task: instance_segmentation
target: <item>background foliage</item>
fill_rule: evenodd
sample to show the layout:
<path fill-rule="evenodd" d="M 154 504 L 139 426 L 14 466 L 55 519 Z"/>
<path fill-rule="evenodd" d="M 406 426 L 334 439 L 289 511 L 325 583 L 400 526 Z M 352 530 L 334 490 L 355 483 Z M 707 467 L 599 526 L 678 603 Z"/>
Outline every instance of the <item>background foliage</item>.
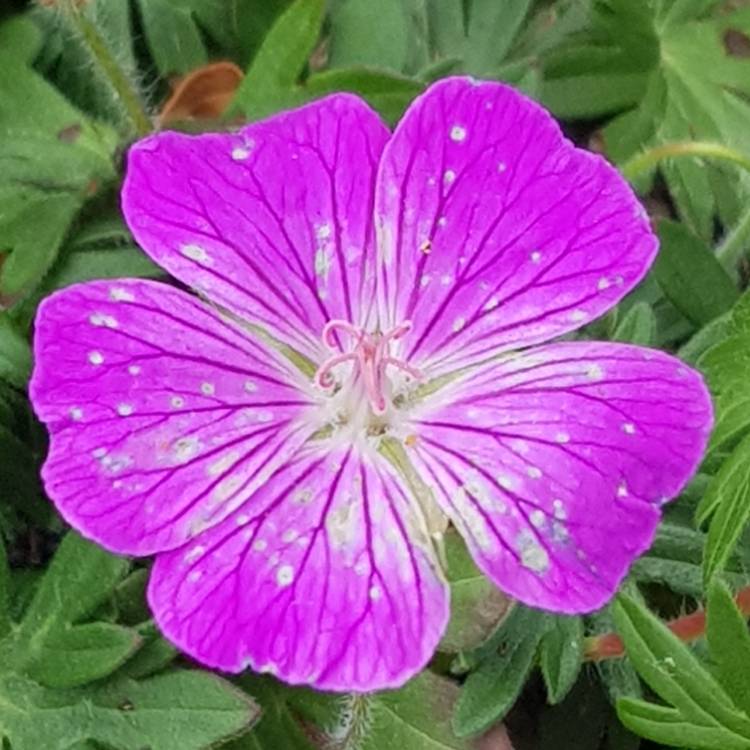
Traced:
<path fill-rule="evenodd" d="M 439 750 L 508 750 L 504 719 L 516 750 L 632 750 L 663 747 L 750 750 L 750 576 L 750 293 L 745 291 L 750 274 L 750 4 L 743 0 L 43 0 L 10 4 L 0 14 L 0 732 L 6 749 L 198 750 L 226 740 L 231 750 Z M 137 249 L 120 216 L 117 199 L 124 150 L 133 139 L 164 125 L 192 130 L 227 128 L 341 89 L 361 94 L 391 123 L 431 80 L 457 72 L 512 82 L 551 109 L 572 139 L 614 161 L 642 195 L 662 241 L 659 258 L 648 278 L 617 309 L 580 334 L 674 350 L 705 373 L 716 400 L 717 423 L 702 470 L 678 502 L 669 507 L 652 550 L 635 565 L 624 591 L 612 605 L 588 618 L 556 617 L 509 603 L 477 572 L 457 536 L 446 539 L 454 608 L 450 628 L 430 668 L 400 691 L 368 696 L 331 696 L 288 687 L 250 673 L 232 681 L 187 663 L 157 634 L 144 603 L 145 564 L 112 557 L 66 529 L 44 496 L 37 474 L 46 450 L 44 432 L 33 418 L 24 392 L 31 366 L 30 334 L 36 305 L 48 292 L 80 280 L 120 276 L 159 277 L 162 273 Z"/>

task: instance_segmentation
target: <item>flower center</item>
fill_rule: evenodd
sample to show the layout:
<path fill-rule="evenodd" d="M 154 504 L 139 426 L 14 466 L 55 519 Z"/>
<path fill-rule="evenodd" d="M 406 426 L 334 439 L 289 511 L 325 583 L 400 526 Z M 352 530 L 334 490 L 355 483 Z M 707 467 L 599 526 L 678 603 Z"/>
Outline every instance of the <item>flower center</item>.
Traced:
<path fill-rule="evenodd" d="M 389 366 L 404 372 L 419 381 L 423 380 L 423 374 L 403 360 L 391 355 L 390 350 L 391 344 L 404 336 L 411 328 L 412 324 L 408 320 L 384 333 L 370 333 L 343 320 L 331 320 L 324 326 L 322 340 L 327 347 L 337 353 L 328 358 L 317 371 L 314 378 L 317 385 L 325 389 L 331 389 L 337 384 L 332 371 L 341 364 L 349 362 L 353 363 L 352 373 L 355 379 L 361 377 L 365 393 L 373 412 L 377 415 L 381 415 L 386 411 L 387 403 L 385 388 L 387 382 L 386 371 Z M 352 340 L 353 347 L 349 352 L 339 353 L 337 338 L 337 332 L 345 334 Z"/>

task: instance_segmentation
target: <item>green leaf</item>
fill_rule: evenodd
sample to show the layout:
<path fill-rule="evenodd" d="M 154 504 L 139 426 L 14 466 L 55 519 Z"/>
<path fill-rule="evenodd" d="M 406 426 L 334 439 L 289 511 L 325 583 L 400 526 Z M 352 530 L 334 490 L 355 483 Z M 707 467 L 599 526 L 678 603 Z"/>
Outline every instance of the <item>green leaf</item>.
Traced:
<path fill-rule="evenodd" d="M 463 737 L 478 734 L 503 718 L 513 705 L 521 690 L 532 667 L 537 647 L 548 625 L 548 620 L 543 613 L 517 605 L 499 632 L 499 650 L 483 659 L 477 669 L 469 675 L 462 688 L 453 719 L 453 727 L 458 736 Z"/>
<path fill-rule="evenodd" d="M 247 118 L 256 119 L 273 112 L 296 95 L 294 90 L 318 39 L 324 18 L 325 0 L 296 0 L 293 4 L 281 15 L 270 30 L 253 60 L 242 83 L 236 93 L 230 109 L 234 112 L 242 112 Z"/>
<path fill-rule="evenodd" d="M 141 676 L 165 667 L 174 657 L 174 648 L 164 642 L 149 623 L 136 630 L 106 622 L 78 623 L 92 614 L 108 599 L 129 566 L 126 560 L 112 556 L 71 532 L 64 539 L 24 613 L 20 625 L 9 631 L 7 627 L 0 629 L 7 634 L 0 644 L 0 738 L 5 738 L 15 750 L 65 750 L 91 741 L 116 750 L 141 750 L 148 746 L 165 750 L 200 749 L 247 729 L 257 716 L 257 708 L 249 698 L 219 678 L 206 672 L 175 671 L 137 682 L 131 676 Z M 117 670 L 143 642 L 147 643 L 133 659 Z M 4 599 L 5 584 L 0 580 L 0 600 Z"/>
<path fill-rule="evenodd" d="M 0 638 L 4 638 L 11 630 L 10 604 L 10 594 L 11 584 L 10 573 L 5 544 L 0 535 Z"/>
<path fill-rule="evenodd" d="M 555 69 L 562 52 L 554 49 L 545 59 L 548 79 L 591 73 L 613 74 L 639 72 L 645 75 L 646 82 L 641 94 L 627 111 L 613 108 L 622 104 L 613 99 L 611 113 L 619 113 L 603 130 L 608 155 L 619 162 L 630 159 L 643 149 L 671 142 L 698 140 L 718 142 L 744 153 L 750 151 L 750 135 L 746 126 L 750 113 L 750 106 L 738 92 L 748 93 L 750 59 L 729 54 L 723 38 L 727 30 L 743 28 L 749 17 L 746 9 L 735 13 L 715 13 L 707 19 L 707 2 L 682 0 L 678 3 L 602 2 L 595 3 L 591 26 L 562 49 L 568 57 L 578 51 L 578 70 Z M 712 165 L 691 158 L 664 162 L 662 171 L 672 198 L 682 219 L 706 242 L 712 239 L 714 212 L 718 210 L 725 222 L 733 225 L 748 200 L 750 180 L 733 170 L 718 170 Z M 613 58 L 600 70 L 592 71 L 585 58 L 591 49 L 604 50 Z M 660 11 L 674 5 L 675 14 Z"/>
<path fill-rule="evenodd" d="M 203 65 L 209 60 L 198 28 L 189 10 L 177 6 L 168 0 L 139 0 L 139 3 L 146 40 L 156 67 L 161 75 L 183 74 Z"/>
<path fill-rule="evenodd" d="M 107 0 L 72 1 L 77 7 L 73 13 L 70 8 L 71 0 L 65 0 L 66 8 L 61 8 L 60 3 L 34 4 L 33 17 L 44 31 L 45 44 L 35 64 L 78 107 L 128 133 L 133 126 L 133 110 L 128 108 L 138 104 L 138 73 L 134 51 L 133 26 L 131 15 L 132 3 Z M 123 93 L 129 98 L 128 93 L 135 97 L 128 102 L 124 102 Z M 113 76 L 120 79 L 117 86 L 113 85 Z M 133 91 L 126 93 L 123 84 Z"/>
<path fill-rule="evenodd" d="M 559 117 L 575 118 L 584 117 L 599 117 L 634 106 L 650 92 L 650 67 L 658 61 L 659 40 L 654 29 L 653 20 L 645 9 L 645 3 L 613 4 L 600 2 L 593 4 L 587 15 L 589 23 L 576 34 L 571 34 L 566 43 L 546 49 L 543 58 L 545 76 L 542 88 L 542 102 Z"/>
<path fill-rule="evenodd" d="M 462 0 L 427 0 L 426 7 L 430 54 L 436 58 L 458 57 L 462 55 L 465 43 L 464 10 Z"/>
<path fill-rule="evenodd" d="M 9 740 L 14 750 L 68 750 L 74 743 L 91 740 L 117 750 L 143 750 L 148 747 L 160 750 L 200 750 L 249 728 L 256 719 L 259 711 L 251 699 L 219 678 L 206 672 L 178 671 L 139 682 L 123 679 L 95 688 L 83 688 L 65 691 L 51 691 L 20 677 L 8 675 L 0 679 L 0 733 Z"/>
<path fill-rule="evenodd" d="M 624 725 L 633 731 L 646 738 L 662 744 L 678 748 L 690 748 L 694 750 L 749 750 L 750 742 L 722 727 L 712 726 L 708 727 L 684 720 L 677 710 L 629 698 L 622 698 L 617 705 L 618 716 Z"/>
<path fill-rule="evenodd" d="M 52 137 L 45 133 L 33 133 L 17 128 L 6 128 L 1 130 L 0 147 L 0 187 L 11 196 L 11 191 L 23 191 L 19 197 L 23 201 L 26 193 L 43 197 L 58 192 L 76 195 L 81 201 L 96 192 L 103 183 L 115 179 L 111 161 L 100 153 L 81 144 L 82 132 L 76 124 L 60 131 Z"/>
<path fill-rule="evenodd" d="M 591 0 L 557 0 L 554 5 L 537 7 L 529 20 L 524 24 L 516 44 L 516 56 L 531 55 L 538 59 L 551 50 L 561 49 L 574 35 L 583 33 L 590 24 L 592 13 Z"/>
<path fill-rule="evenodd" d="M 742 295 L 733 308 L 731 312 L 731 320 L 734 333 L 750 333 L 750 290 L 746 290 Z"/>
<path fill-rule="evenodd" d="M 139 567 L 130 572 L 116 587 L 113 593 L 113 603 L 116 609 L 118 622 L 129 625 L 137 625 L 150 621 L 151 614 L 146 601 L 149 573 L 148 569 Z"/>
<path fill-rule="evenodd" d="M 682 224 L 666 220 L 659 223 L 660 250 L 654 268 L 655 275 L 665 294 L 680 312 L 697 325 L 702 326 L 729 310 L 739 294 L 731 279 L 716 259 L 710 248 Z"/>
<path fill-rule="evenodd" d="M 663 159 L 660 167 L 679 215 L 683 219 L 685 227 L 706 242 L 710 241 L 713 217 L 716 211 L 716 198 L 711 188 L 710 173 L 710 163 L 698 158 L 694 159 Z M 686 140 L 685 133 L 690 132 L 690 125 L 681 106 L 670 100 L 667 105 L 658 133 L 658 140 L 662 143 L 678 142 Z M 673 93 L 681 89 L 680 81 L 674 81 L 672 76 L 668 71 L 665 75 L 668 85 L 671 81 Z"/>
<path fill-rule="evenodd" d="M 454 653 L 475 648 L 485 641 L 508 615 L 512 606 L 511 600 L 507 597 L 477 569 L 460 536 L 454 531 L 449 531 L 445 537 L 445 551 L 447 563 L 447 576 L 451 592 L 451 618 L 446 631 L 440 643 L 439 650 L 450 653 Z"/>
<path fill-rule="evenodd" d="M 24 514 L 29 519 L 38 524 L 45 516 L 45 511 L 49 510 L 49 503 L 42 499 L 42 490 L 40 485 L 37 461 L 28 445 L 20 439 L 10 430 L 0 424 L 0 497 L 0 519 L 11 510 Z M 7 533 L 7 528 L 2 529 Z"/>
<path fill-rule="evenodd" d="M 28 206 L 11 221 L 1 225 L 5 239 L 11 252 L 0 269 L 0 295 L 10 299 L 18 297 L 39 283 L 54 262 L 67 232 L 81 205 L 80 199 L 70 194 L 47 194 L 39 193 Z"/>
<path fill-rule="evenodd" d="M 245 67 L 280 13 L 290 4 L 290 0 L 220 0 L 171 0 L 172 4 L 191 11 L 201 26 L 222 50 L 225 56 L 236 61 L 241 66 Z"/>
<path fill-rule="evenodd" d="M 24 665 L 25 671 L 35 680 L 49 687 L 67 688 L 80 686 L 109 675 L 124 663 L 141 646 L 141 640 L 135 632 L 127 628 L 105 622 L 97 622 L 64 629 L 54 630 L 33 649 L 33 655 Z"/>
<path fill-rule="evenodd" d="M 337 750 L 381 750 L 392 747 L 413 750 L 492 750 L 502 744 L 496 737 L 484 737 L 475 741 L 458 738 L 452 730 L 450 720 L 459 691 L 454 683 L 425 670 L 397 691 L 386 691 L 368 696 L 349 695 L 333 702 L 327 697 L 307 691 L 294 697 L 292 704 L 297 712 L 306 719 L 313 719 L 318 726 L 325 727 L 324 740 Z"/>
<path fill-rule="evenodd" d="M 70 104 L 59 92 L 32 69 L 4 51 L 0 51 L 0 133 L 10 129 L 46 137 L 53 141 L 72 133 L 76 133 L 75 143 L 77 147 L 93 152 L 108 163 L 116 142 L 116 136 L 110 128 L 92 122 L 81 112 Z"/>
<path fill-rule="evenodd" d="M 51 630 L 62 624 L 75 622 L 89 614 L 108 597 L 117 583 L 123 578 L 129 567 L 127 560 L 107 552 L 97 545 L 82 538 L 74 532 L 69 532 L 61 543 L 26 614 L 21 631 L 23 635 L 38 637 L 40 632 Z"/>
<path fill-rule="evenodd" d="M 6 313 L 0 312 L 0 376 L 16 387 L 21 388 L 25 386 L 31 370 L 31 354 L 28 342 L 15 327 L 14 323 Z"/>
<path fill-rule="evenodd" d="M 715 423 L 705 460 L 707 463 L 719 457 L 723 457 L 728 451 L 732 451 L 743 437 L 747 434 L 750 427 L 750 393 L 726 394 L 715 399 Z"/>
<path fill-rule="evenodd" d="M 304 701 L 308 691 L 302 688 L 291 688 L 271 677 L 256 675 L 248 672 L 238 679 L 239 684 L 257 700 L 261 710 L 260 720 L 254 731 L 230 744 L 226 750 L 289 750 L 317 750 L 305 734 L 297 710 L 290 705 L 290 700 L 297 696 Z M 321 693 L 316 695 L 315 702 L 325 704 L 326 720 L 335 721 L 337 717 L 327 714 L 330 709 L 347 699 L 342 696 L 339 700 Z M 341 746 L 335 750 L 345 750 Z M 318 724 L 312 720 L 310 724 Z"/>
<path fill-rule="evenodd" d="M 241 685 L 258 698 L 263 711 L 262 719 L 256 731 L 232 744 L 230 750 L 311 750 L 315 747 L 343 750 L 383 750 L 387 748 L 402 748 L 410 750 L 504 750 L 503 731 L 495 731 L 476 740 L 466 740 L 456 737 L 450 726 L 450 718 L 458 693 L 455 683 L 425 670 L 399 689 L 368 694 L 333 695 L 302 688 L 291 688 L 273 679 L 249 674 L 240 678 Z M 307 727 L 314 743 L 304 736 L 301 727 Z"/>
<path fill-rule="evenodd" d="M 0 233 L 3 237 L 1 251 L 10 254 L 0 268 L 0 300 L 13 301 L 38 285 L 55 260 L 69 227 L 86 199 L 115 177 L 111 156 L 116 142 L 114 131 L 94 124 L 72 106 L 52 87 L 31 69 L 0 53 Z"/>
<path fill-rule="evenodd" d="M 699 367 L 705 372 L 710 384 L 712 391 L 720 395 L 731 395 L 735 396 L 750 394 L 750 385 L 745 376 L 747 371 L 745 366 L 750 365 L 750 334 L 741 333 L 730 336 L 707 351 L 698 361 Z"/>
<path fill-rule="evenodd" d="M 376 4 L 369 0 L 334 0 L 330 14 L 330 52 L 329 63 L 333 68 L 355 66 L 373 66 L 401 72 L 406 69 L 407 55 L 410 44 L 414 44 L 415 39 L 409 28 L 409 20 L 403 0 L 380 0 Z"/>
<path fill-rule="evenodd" d="M 82 684 L 109 674 L 127 659 L 139 645 L 140 639 L 127 629 L 102 623 L 87 625 L 75 624 L 88 615 L 110 595 L 129 567 L 125 559 L 113 556 L 71 531 L 62 542 L 31 602 L 20 625 L 8 642 L 2 644 L 5 656 L 3 668 L 23 671 L 53 687 Z"/>
<path fill-rule="evenodd" d="M 543 637 L 540 644 L 540 666 L 547 690 L 549 704 L 557 704 L 565 698 L 573 686 L 580 672 L 582 663 L 584 627 L 582 618 L 575 616 L 555 616 L 551 628 Z"/>
<path fill-rule="evenodd" d="M 472 0 L 468 30 L 464 50 L 464 65 L 467 72 L 473 75 L 483 76 L 492 73 L 504 59 L 532 5 L 532 0 L 509 0 L 499 3 L 495 0 Z"/>
<path fill-rule="evenodd" d="M 615 620 L 629 657 L 643 679 L 656 694 L 674 708 L 665 708 L 628 700 L 617 702 L 621 719 L 631 730 L 644 734 L 646 730 L 655 731 L 648 721 L 666 725 L 668 732 L 686 725 L 694 725 L 703 729 L 704 735 L 712 736 L 715 742 L 731 740 L 735 747 L 750 747 L 750 719 L 735 708 L 730 698 L 720 685 L 681 641 L 662 623 L 642 605 L 622 593 L 614 605 Z M 716 744 L 701 747 L 724 747 Z M 690 740 L 690 747 L 699 747 Z"/>
<path fill-rule="evenodd" d="M 470 744 L 456 736 L 451 727 L 450 717 L 459 693 L 458 688 L 450 681 L 425 671 L 397 691 L 381 693 L 371 708 L 371 728 L 361 750 L 381 750 L 386 747 L 405 748 L 417 750 L 469 750 Z"/>
<path fill-rule="evenodd" d="M 16 59 L 30 64 L 40 51 L 43 41 L 41 31 L 28 15 L 15 15 L 0 23 L 0 50 Z"/>
<path fill-rule="evenodd" d="M 712 346 L 724 339 L 730 333 L 731 327 L 730 318 L 729 314 L 725 314 L 716 318 L 695 333 L 678 351 L 678 357 L 685 362 L 692 365 L 696 364 L 701 356 Z"/>
<path fill-rule="evenodd" d="M 711 583 L 708 593 L 707 624 L 707 637 L 710 653 L 715 666 L 715 674 L 736 705 L 750 716 L 750 683 L 747 678 L 750 673 L 750 637 L 746 620 L 739 611 L 729 589 L 716 577 Z"/>
<path fill-rule="evenodd" d="M 703 597 L 703 576 L 701 564 L 707 535 L 692 528 L 668 522 L 660 524 L 655 542 L 646 554 L 635 562 L 631 572 L 636 580 L 643 583 L 658 583 L 666 586 L 672 591 L 699 599 Z M 734 572 L 730 574 L 733 581 L 740 585 L 744 580 L 741 572 L 744 566 L 740 560 L 732 559 L 729 566 Z"/>
<path fill-rule="evenodd" d="M 68 252 L 64 254 L 45 282 L 44 288 L 50 291 L 88 280 L 124 277 L 155 278 L 166 275 L 164 271 L 152 261 L 141 249 L 134 245 L 113 246 L 106 249 L 91 249 Z"/>
<path fill-rule="evenodd" d="M 687 21 L 704 16 L 717 5 L 717 0 L 669 0 L 669 2 L 662 2 L 662 14 L 661 23 L 665 26 L 678 25 Z"/>
<path fill-rule="evenodd" d="M 746 436 L 722 466 L 709 487 L 698 511 L 700 517 L 704 517 L 709 512 L 714 512 L 710 525 L 704 556 L 704 581 L 710 581 L 714 574 L 724 567 L 750 517 L 750 436 Z"/>
<path fill-rule="evenodd" d="M 310 76 L 303 89 L 305 98 L 311 99 L 319 97 L 325 94 L 343 91 L 354 93 L 362 97 L 390 123 L 395 123 L 401 116 L 414 97 L 422 91 L 422 85 L 413 79 L 385 72 L 363 68 L 351 69 L 330 70 Z"/>
<path fill-rule="evenodd" d="M 612 340 L 619 341 L 645 346 L 651 346 L 655 343 L 656 335 L 656 318 L 651 306 L 645 302 L 635 302 L 615 328 Z"/>
<path fill-rule="evenodd" d="M 541 99 L 544 105 L 555 113 L 557 117 L 569 119 L 590 118 L 598 117 L 634 104 L 643 95 L 648 83 L 647 76 L 642 72 L 623 72 L 593 73 L 583 73 L 558 79 L 545 79 L 542 84 Z"/>
<path fill-rule="evenodd" d="M 608 717 L 612 711 L 606 695 L 596 680 L 596 676 L 593 672 L 588 675 L 583 673 L 563 702 L 553 706 L 547 706 L 535 710 L 533 722 L 535 726 L 535 741 L 529 750 L 604 750 L 602 743 Z"/>
<path fill-rule="evenodd" d="M 160 635 L 153 623 L 145 623 L 137 628 L 138 635 L 143 639 L 142 644 L 135 655 L 126 662 L 117 673 L 118 676 L 124 676 L 134 678 L 140 678 L 147 677 L 162 671 L 172 663 L 178 655 L 177 649 Z"/>

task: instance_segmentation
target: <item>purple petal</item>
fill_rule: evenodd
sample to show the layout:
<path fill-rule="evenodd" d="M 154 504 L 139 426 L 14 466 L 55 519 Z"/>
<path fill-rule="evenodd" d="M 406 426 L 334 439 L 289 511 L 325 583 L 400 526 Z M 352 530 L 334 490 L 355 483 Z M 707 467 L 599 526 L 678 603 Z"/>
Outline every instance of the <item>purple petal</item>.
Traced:
<path fill-rule="evenodd" d="M 259 672 L 268 671 L 291 683 L 308 683 L 322 689 L 366 691 L 398 686 L 423 667 L 431 656 L 446 625 L 448 610 L 446 589 L 414 514 L 409 497 L 377 453 L 364 460 L 352 449 L 330 450 L 327 443 L 306 450 L 276 473 L 246 505 L 191 544 L 157 557 L 149 588 L 149 603 L 164 634 L 190 655 L 209 666 L 235 672 L 250 667 Z"/>
<path fill-rule="evenodd" d="M 677 494 L 696 470 L 712 425 L 711 402 L 700 375 L 667 354 L 626 345 L 590 343 L 563 343 L 539 348 L 487 366 L 435 396 L 436 407 L 419 418 L 413 452 L 415 464 L 434 487 L 438 501 L 464 535 L 478 564 L 505 592 L 529 605 L 567 613 L 593 611 L 611 598 L 634 559 L 650 545 L 660 517 L 660 505 Z"/>
<path fill-rule="evenodd" d="M 296 385 L 298 375 L 235 326 L 193 297 L 162 284 L 128 279 L 77 285 L 52 295 L 39 306 L 35 338 L 36 365 L 30 388 L 34 408 L 51 432 L 51 448 L 42 473 L 47 491 L 68 523 L 113 551 L 142 555 L 184 544 L 202 530 L 219 522 L 241 503 L 307 438 L 313 428 L 304 428 L 301 418 L 311 402 Z"/>
<path fill-rule="evenodd" d="M 475 362 L 501 350 L 542 342 L 585 324 L 614 305 L 643 277 L 658 247 L 644 211 L 626 183 L 603 158 L 575 148 L 562 135 L 555 121 L 539 106 L 506 85 L 452 78 L 433 86 L 410 107 L 385 150 L 378 175 L 376 205 L 379 239 L 379 315 L 383 330 L 409 319 L 415 324 L 408 341 L 407 358 L 432 369 L 431 375 Z"/>
<path fill-rule="evenodd" d="M 389 133 L 376 114 L 355 96 L 340 94 L 250 126 L 237 133 L 190 136 L 169 132 L 143 139 L 130 150 L 122 201 L 125 217 L 137 241 L 152 258 L 179 279 L 315 359 L 323 325 L 333 317 L 365 325 L 372 308 L 374 279 L 372 271 L 374 174 Z"/>

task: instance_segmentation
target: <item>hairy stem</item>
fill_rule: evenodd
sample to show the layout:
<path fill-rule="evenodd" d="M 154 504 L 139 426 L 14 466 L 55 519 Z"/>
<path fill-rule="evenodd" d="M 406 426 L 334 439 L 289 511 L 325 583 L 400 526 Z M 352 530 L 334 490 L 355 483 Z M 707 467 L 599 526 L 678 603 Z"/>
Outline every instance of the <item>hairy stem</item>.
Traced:
<path fill-rule="evenodd" d="M 594 662 L 623 657 L 626 652 L 620 636 L 615 633 L 607 633 L 587 638 L 585 642 L 584 653 L 584 660 Z M 688 643 L 693 642 L 704 636 L 706 631 L 706 615 L 704 610 L 699 610 L 691 614 L 681 617 L 667 623 L 667 627 L 682 641 Z M 750 586 L 740 589 L 736 595 L 735 600 L 739 610 L 746 618 L 750 617 Z"/>
<path fill-rule="evenodd" d="M 153 129 L 150 119 L 141 102 L 139 95 L 126 74 L 121 67 L 94 23 L 70 0 L 65 0 L 59 6 L 86 47 L 101 76 L 105 79 L 119 103 L 126 118 L 129 127 L 139 138 L 149 134 Z"/>
<path fill-rule="evenodd" d="M 686 141 L 663 144 L 646 150 L 626 162 L 620 169 L 625 178 L 631 181 L 652 169 L 665 159 L 679 157 L 693 157 L 714 159 L 733 163 L 750 172 L 750 157 L 736 150 L 718 143 L 695 141 Z"/>

